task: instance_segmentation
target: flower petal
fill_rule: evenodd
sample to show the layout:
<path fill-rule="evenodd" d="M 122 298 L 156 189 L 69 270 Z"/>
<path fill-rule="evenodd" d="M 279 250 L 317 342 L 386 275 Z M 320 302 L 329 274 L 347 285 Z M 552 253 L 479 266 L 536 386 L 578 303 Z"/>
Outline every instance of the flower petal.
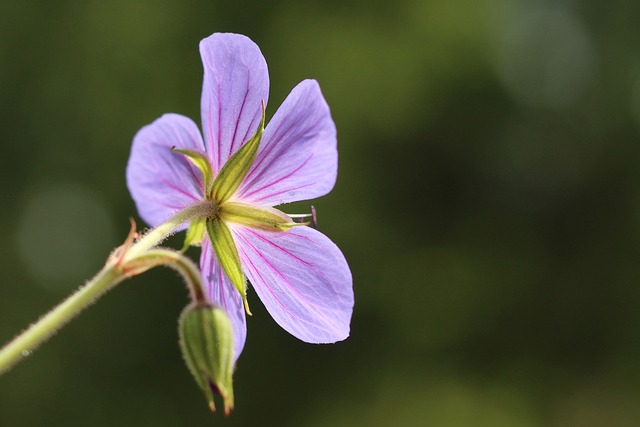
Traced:
<path fill-rule="evenodd" d="M 207 151 L 215 173 L 219 172 L 222 167 L 235 151 L 255 133 L 261 121 L 262 105 L 266 105 L 268 98 L 269 80 L 266 62 L 258 46 L 244 35 L 216 33 L 200 42 L 200 51 L 204 68 L 204 77 L 201 104 L 203 132 Z"/>
<path fill-rule="evenodd" d="M 253 165 L 238 192 L 238 198 L 257 204 L 273 206 L 294 201 L 312 199 L 326 194 L 333 188 L 337 175 L 337 150 L 336 129 L 327 104 L 316 81 L 306 79 L 295 87 L 278 110 L 264 132 L 260 148 Z"/>
<path fill-rule="evenodd" d="M 202 243 L 202 249 L 200 263 L 203 279 L 207 288 L 206 292 L 211 302 L 215 303 L 222 307 L 227 313 L 231 321 L 233 331 L 234 361 L 239 357 L 243 349 L 246 339 L 246 321 L 243 301 L 239 293 L 227 277 L 216 258 L 209 239 L 205 238 Z"/>
<path fill-rule="evenodd" d="M 306 342 L 317 343 L 331 343 L 345 339 L 349 334 L 350 323 L 353 307 L 352 275 L 344 257 L 335 244 L 318 231 L 308 227 L 296 227 L 287 232 L 271 232 L 237 226 L 232 228 L 235 234 L 244 271 L 256 292 L 269 312 L 279 325 L 298 338 Z"/>
<path fill-rule="evenodd" d="M 204 146 L 199 130 L 193 121 L 186 117 L 175 114 L 165 114 L 154 122 L 142 128 L 134 138 L 126 172 L 127 184 L 141 217 L 151 226 L 155 227 L 179 210 L 203 198 L 204 192 L 201 172 L 182 154 L 170 151 L 172 147 L 203 152 Z"/>

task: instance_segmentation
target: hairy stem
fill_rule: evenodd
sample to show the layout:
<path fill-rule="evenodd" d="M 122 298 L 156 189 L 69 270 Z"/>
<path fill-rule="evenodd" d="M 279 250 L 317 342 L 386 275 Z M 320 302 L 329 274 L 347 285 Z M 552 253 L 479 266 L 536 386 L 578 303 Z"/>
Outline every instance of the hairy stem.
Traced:
<path fill-rule="evenodd" d="M 150 257 L 154 256 L 152 249 L 173 233 L 182 224 L 193 219 L 206 217 L 210 215 L 212 208 L 209 201 L 194 204 L 179 212 L 167 221 L 143 235 L 137 242 L 133 243 L 133 233 L 123 246 L 115 251 L 108 260 L 105 266 L 88 282 L 32 325 L 0 349 L 0 376 L 6 372 L 17 363 L 27 356 L 83 310 L 116 285 L 127 278 L 147 270 L 149 268 L 136 269 Z M 180 263 L 177 268 L 186 279 L 194 276 L 193 268 L 188 267 L 182 267 L 183 263 L 177 262 L 176 256 L 166 256 L 163 262 L 157 262 L 149 267 L 170 263 Z M 202 295 L 201 284 L 191 280 L 188 284 L 192 296 L 198 297 Z M 171 253 L 158 252 L 154 255 L 170 255 Z"/>
<path fill-rule="evenodd" d="M 49 338 L 58 330 L 99 297 L 125 278 L 115 266 L 106 266 L 92 279 L 65 300 L 11 341 L 0 350 L 0 376 L 14 365 L 27 356 L 41 344 Z"/>

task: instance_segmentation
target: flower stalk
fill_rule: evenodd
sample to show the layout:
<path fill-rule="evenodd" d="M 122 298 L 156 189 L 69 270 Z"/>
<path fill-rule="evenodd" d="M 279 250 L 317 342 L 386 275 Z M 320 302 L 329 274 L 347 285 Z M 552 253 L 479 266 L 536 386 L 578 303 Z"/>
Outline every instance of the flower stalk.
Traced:
<path fill-rule="evenodd" d="M 147 232 L 135 242 L 135 226 L 132 222 L 132 229 L 124 244 L 113 252 L 102 269 L 89 281 L 65 300 L 0 349 L 0 375 L 4 374 L 16 364 L 28 356 L 38 347 L 87 307 L 126 278 L 132 277 L 159 265 L 167 265 L 179 272 L 188 286 L 192 301 L 201 301 L 205 299 L 199 271 L 192 261 L 175 251 L 155 247 L 176 231 L 181 224 L 197 218 L 205 218 L 211 214 L 211 204 L 204 202 L 200 202 L 185 208 L 157 227 Z"/>
<path fill-rule="evenodd" d="M 113 266 L 107 265 L 91 280 L 27 329 L 3 347 L 0 351 L 0 375 L 5 373 L 21 360 L 28 356 L 41 344 L 51 337 L 58 330 L 110 289 L 125 277 Z"/>

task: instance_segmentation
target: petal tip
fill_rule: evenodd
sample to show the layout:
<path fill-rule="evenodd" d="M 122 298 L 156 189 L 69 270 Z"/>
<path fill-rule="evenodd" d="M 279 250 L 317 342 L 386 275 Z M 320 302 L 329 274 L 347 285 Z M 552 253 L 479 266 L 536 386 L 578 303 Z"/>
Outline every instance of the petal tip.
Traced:
<path fill-rule="evenodd" d="M 213 33 L 213 34 L 201 40 L 199 44 L 199 49 L 205 66 L 209 65 L 207 59 L 211 57 L 209 50 L 212 49 L 220 49 L 225 48 L 231 51 L 237 49 L 240 51 L 248 49 L 255 52 L 256 51 L 262 55 L 257 44 L 248 37 L 244 35 L 233 33 Z"/>

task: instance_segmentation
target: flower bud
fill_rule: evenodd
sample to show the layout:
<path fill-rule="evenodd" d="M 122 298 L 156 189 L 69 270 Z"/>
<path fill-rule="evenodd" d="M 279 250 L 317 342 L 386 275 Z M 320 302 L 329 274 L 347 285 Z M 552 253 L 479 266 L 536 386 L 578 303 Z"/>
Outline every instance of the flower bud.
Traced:
<path fill-rule="evenodd" d="M 188 367 L 205 396 L 212 412 L 215 412 L 214 394 L 219 394 L 223 401 L 224 411 L 227 416 L 233 408 L 234 402 L 232 382 L 232 375 L 234 367 L 232 326 L 228 316 L 225 311 L 221 308 L 205 302 L 197 302 L 186 307 L 180 317 L 179 324 L 180 346 L 185 360 Z"/>

